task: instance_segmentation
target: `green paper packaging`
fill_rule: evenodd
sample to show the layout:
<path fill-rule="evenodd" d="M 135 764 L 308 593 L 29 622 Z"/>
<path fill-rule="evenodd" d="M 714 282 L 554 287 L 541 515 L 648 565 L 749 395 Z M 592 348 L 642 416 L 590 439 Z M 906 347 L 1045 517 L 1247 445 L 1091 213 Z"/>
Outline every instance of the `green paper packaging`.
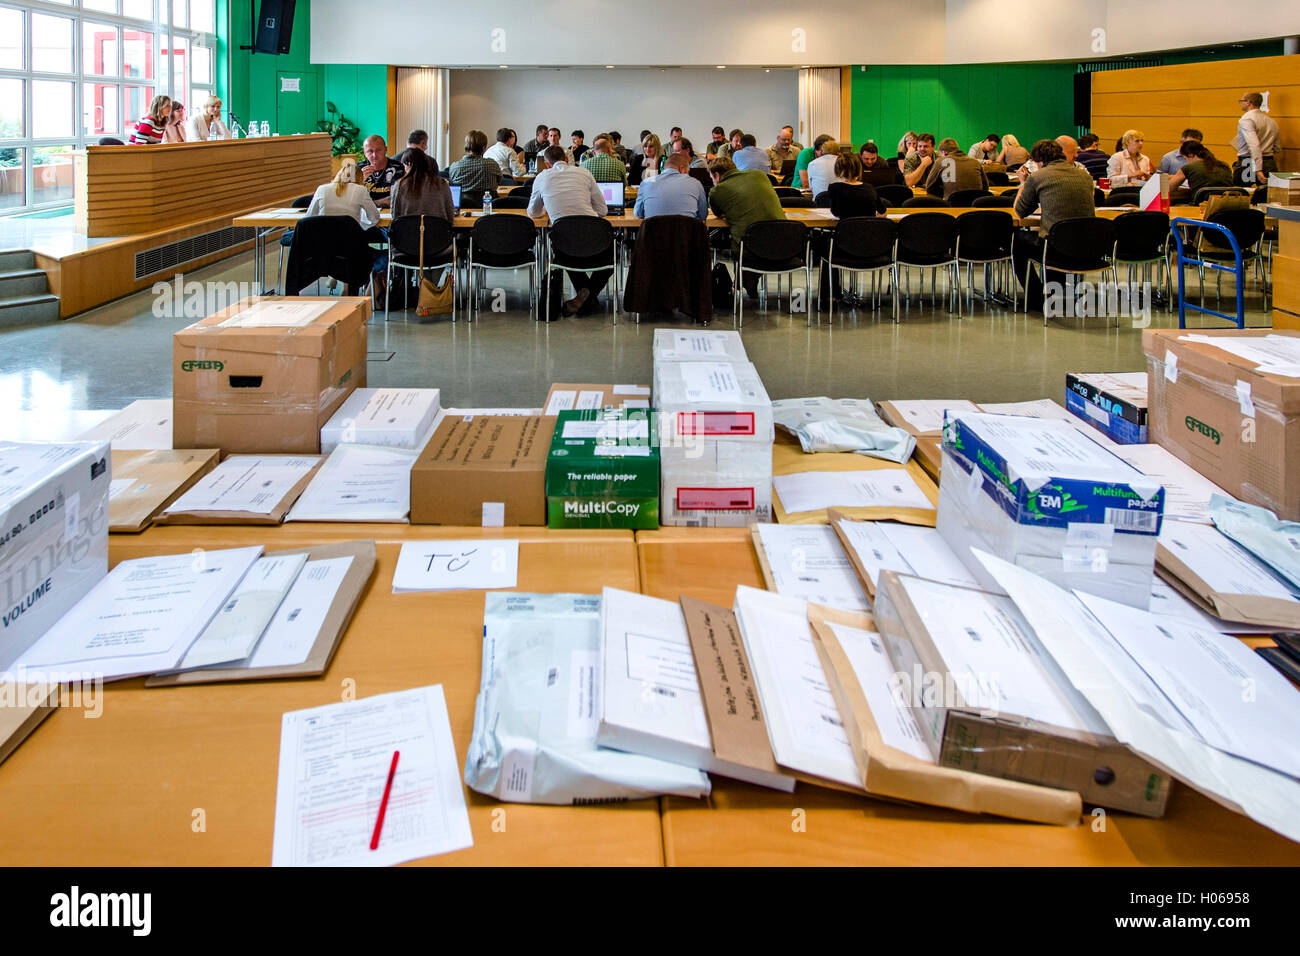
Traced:
<path fill-rule="evenodd" d="M 553 435 L 546 468 L 546 492 L 550 528 L 606 528 L 657 529 L 660 464 L 655 417 L 652 411 L 637 409 L 588 410 L 560 411 Z"/>

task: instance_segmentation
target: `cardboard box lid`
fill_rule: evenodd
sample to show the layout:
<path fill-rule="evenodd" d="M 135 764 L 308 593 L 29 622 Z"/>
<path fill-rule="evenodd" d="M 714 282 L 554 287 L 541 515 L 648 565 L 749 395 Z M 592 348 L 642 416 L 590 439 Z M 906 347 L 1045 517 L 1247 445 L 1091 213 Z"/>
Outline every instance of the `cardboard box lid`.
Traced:
<path fill-rule="evenodd" d="M 1251 401 L 1256 404 L 1263 403 L 1284 414 L 1300 414 L 1300 378 L 1257 371 L 1259 364 L 1206 342 L 1186 340 L 1187 335 L 1205 336 L 1210 339 L 1241 340 L 1262 339 L 1272 335 L 1300 340 L 1300 331 L 1264 328 L 1243 330 L 1229 329 L 1201 330 L 1173 329 L 1143 330 L 1143 346 L 1146 356 L 1163 364 L 1165 377 L 1176 382 L 1178 373 L 1184 370 L 1222 386 L 1235 396 L 1238 380 L 1248 385 Z M 1173 355 L 1173 370 L 1169 368 L 1168 355 Z"/>
<path fill-rule="evenodd" d="M 318 358 L 332 351 L 345 337 L 362 329 L 370 313 L 370 297 L 276 297 L 258 296 L 247 298 L 174 333 L 174 345 L 179 348 L 265 354 L 269 353 Z M 249 327 L 225 324 L 240 321 L 250 308 L 259 304 L 301 306 L 304 310 L 312 303 L 330 303 L 330 307 L 304 324 L 292 326 L 253 325 Z M 201 361 L 201 359 L 184 359 L 181 361 Z"/>
<path fill-rule="evenodd" d="M 479 471 L 544 473 L 556 421 L 554 417 L 534 416 L 466 415 L 456 418 L 448 417 L 443 420 L 413 466 L 413 471 L 470 472 Z"/>
<path fill-rule="evenodd" d="M 548 456 L 546 472 L 546 495 L 551 496 L 614 496 L 624 498 L 659 497 L 660 463 L 654 413 L 642 409 L 563 411 L 557 416 Z"/>

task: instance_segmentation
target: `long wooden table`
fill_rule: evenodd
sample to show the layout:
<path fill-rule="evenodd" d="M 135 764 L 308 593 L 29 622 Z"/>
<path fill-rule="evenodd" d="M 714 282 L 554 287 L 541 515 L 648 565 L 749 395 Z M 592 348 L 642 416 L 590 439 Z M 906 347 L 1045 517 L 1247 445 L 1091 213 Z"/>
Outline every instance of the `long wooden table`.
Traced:
<path fill-rule="evenodd" d="M 436 683 L 444 687 L 458 763 L 448 770 L 461 779 L 479 686 L 484 591 L 393 595 L 391 583 L 400 543 L 407 540 L 518 537 L 520 590 L 598 593 L 603 585 L 637 591 L 638 573 L 632 532 L 303 524 L 271 529 L 251 527 L 158 527 L 135 536 L 110 535 L 110 563 L 139 556 L 261 544 L 271 549 L 371 537 L 378 542 L 378 563 L 369 587 L 328 671 L 319 679 L 281 680 L 149 689 L 139 679 L 105 685 L 102 717 L 90 720 L 71 708 L 54 712 L 0 768 L 0 863 L 7 865 L 267 865 L 271 856 L 281 719 L 283 712 L 341 701 L 345 681 L 353 681 L 357 698 Z M 465 789 L 474 847 L 421 862 L 437 865 L 662 865 L 662 844 L 657 800 L 607 806 L 561 807 L 502 804 Z M 204 811 L 206 831 L 192 830 L 196 810 Z"/>
<path fill-rule="evenodd" d="M 665 858 L 668 865 L 1207 865 L 1300 865 L 1300 846 L 1217 804 L 1188 787 L 1176 784 L 1164 819 L 1150 819 L 1114 812 L 1070 828 L 1025 823 L 923 806 L 906 805 L 800 784 L 792 795 L 715 777 L 712 797 L 705 803 L 670 797 L 662 798 Z M 764 586 L 748 529 L 664 529 L 636 534 L 643 593 L 675 601 L 683 594 L 731 607 L 737 585 Z"/>

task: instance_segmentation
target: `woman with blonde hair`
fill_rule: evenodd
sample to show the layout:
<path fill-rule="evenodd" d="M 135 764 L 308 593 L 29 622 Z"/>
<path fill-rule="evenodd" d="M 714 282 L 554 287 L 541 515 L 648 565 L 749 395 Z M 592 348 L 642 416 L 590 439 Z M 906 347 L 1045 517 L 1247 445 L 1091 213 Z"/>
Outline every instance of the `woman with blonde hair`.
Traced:
<path fill-rule="evenodd" d="M 380 220 L 380 213 L 368 190 L 362 183 L 362 177 L 355 160 L 349 159 L 344 161 L 331 183 L 323 184 L 316 189 L 307 211 L 307 216 L 326 215 L 349 215 L 365 228 L 377 226 Z"/>
<path fill-rule="evenodd" d="M 898 145 L 897 158 L 904 159 L 911 153 L 915 151 L 919 138 L 919 134 L 915 131 L 909 130 L 900 140 Z"/>
<path fill-rule="evenodd" d="M 1150 159 L 1141 152 L 1144 141 L 1144 133 L 1131 129 L 1123 134 L 1120 141 L 1121 149 L 1111 156 L 1108 162 L 1107 174 L 1110 178 L 1125 177 L 1128 182 L 1145 181 L 1151 177 L 1153 168 Z"/>
<path fill-rule="evenodd" d="M 156 95 L 151 102 L 149 112 L 136 123 L 129 138 L 130 144 L 158 144 L 162 142 L 171 113 L 171 99 L 165 95 Z"/>
<path fill-rule="evenodd" d="M 230 132 L 220 119 L 222 100 L 214 95 L 209 95 L 200 110 L 196 111 L 187 121 L 185 133 L 188 142 L 231 139 Z"/>
<path fill-rule="evenodd" d="M 650 133 L 642 141 L 642 154 L 634 155 L 628 181 L 632 185 L 637 185 L 644 180 L 655 178 L 662 170 L 664 163 L 665 157 L 661 141 L 656 134 Z"/>
<path fill-rule="evenodd" d="M 1001 149 L 998 154 L 997 162 L 1005 164 L 1008 172 L 1012 172 L 1030 159 L 1029 151 L 1020 145 L 1017 138 L 1013 134 L 1007 133 L 1002 138 Z"/>
<path fill-rule="evenodd" d="M 185 133 L 183 125 L 185 118 L 185 109 L 183 104 L 178 101 L 173 101 L 171 105 L 171 114 L 164 131 L 163 143 L 180 143 L 186 141 Z"/>

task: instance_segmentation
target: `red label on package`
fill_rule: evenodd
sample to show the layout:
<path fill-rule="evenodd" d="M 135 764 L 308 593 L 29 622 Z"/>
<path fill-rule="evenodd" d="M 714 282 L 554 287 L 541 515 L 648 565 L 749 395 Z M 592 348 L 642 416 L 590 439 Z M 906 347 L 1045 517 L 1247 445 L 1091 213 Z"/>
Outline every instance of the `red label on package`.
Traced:
<path fill-rule="evenodd" d="M 678 433 L 684 435 L 697 435 L 730 436 L 755 434 L 755 415 L 751 412 L 736 412 L 705 411 L 701 412 L 678 412 Z"/>
<path fill-rule="evenodd" d="M 699 510 L 752 510 L 755 506 L 755 496 L 753 487 L 737 488 L 697 488 L 679 487 L 676 494 L 676 507 L 678 511 Z"/>

